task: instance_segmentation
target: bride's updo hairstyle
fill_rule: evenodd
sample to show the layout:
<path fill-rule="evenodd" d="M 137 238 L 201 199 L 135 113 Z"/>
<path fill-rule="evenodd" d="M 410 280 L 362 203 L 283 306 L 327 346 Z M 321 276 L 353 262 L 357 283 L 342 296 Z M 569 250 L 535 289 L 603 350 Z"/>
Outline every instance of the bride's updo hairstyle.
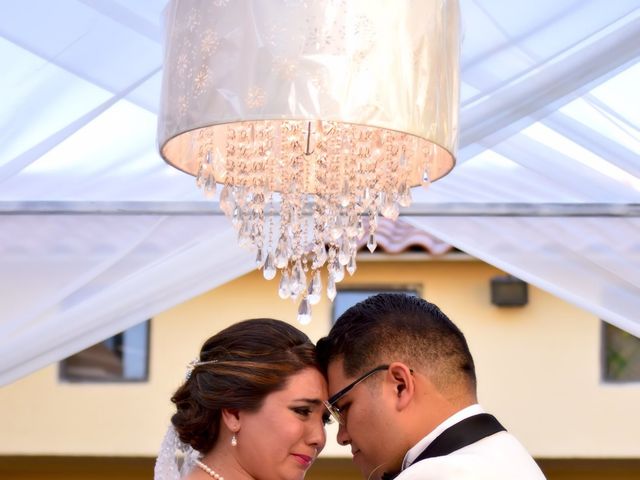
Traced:
<path fill-rule="evenodd" d="M 285 322 L 271 319 L 251 319 L 232 325 L 208 339 L 202 347 L 199 358 L 187 380 L 175 393 L 171 399 L 176 404 L 177 410 L 171 420 L 181 441 L 204 455 L 214 447 L 219 434 L 222 408 L 257 411 L 268 394 L 283 389 L 291 376 L 307 368 L 318 368 L 315 358 L 315 346 L 305 334 Z"/>

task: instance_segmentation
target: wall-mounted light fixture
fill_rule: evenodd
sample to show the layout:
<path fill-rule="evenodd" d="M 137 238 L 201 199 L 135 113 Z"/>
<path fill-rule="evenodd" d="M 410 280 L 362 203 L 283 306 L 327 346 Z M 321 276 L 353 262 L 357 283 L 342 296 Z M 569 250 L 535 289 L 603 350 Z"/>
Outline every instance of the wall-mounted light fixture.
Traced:
<path fill-rule="evenodd" d="M 497 276 L 491 279 L 491 301 L 493 305 L 504 307 L 510 307 L 525 306 L 528 301 L 528 284 L 525 282 L 511 275 Z"/>

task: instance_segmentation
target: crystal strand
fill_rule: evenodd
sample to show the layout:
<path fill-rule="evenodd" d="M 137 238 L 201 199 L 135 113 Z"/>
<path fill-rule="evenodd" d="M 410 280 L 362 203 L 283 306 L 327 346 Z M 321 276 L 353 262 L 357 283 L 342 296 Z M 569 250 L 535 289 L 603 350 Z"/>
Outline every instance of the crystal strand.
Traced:
<path fill-rule="evenodd" d="M 216 192 L 216 178 L 213 172 L 213 162 L 212 158 L 211 151 L 208 151 L 205 157 L 204 166 L 204 193 L 207 198 L 211 198 L 215 196 Z"/>
<path fill-rule="evenodd" d="M 350 256 L 349 247 L 349 240 L 347 236 L 343 235 L 341 243 L 339 248 L 338 259 L 340 265 L 344 266 L 348 264 Z"/>
<path fill-rule="evenodd" d="M 261 245 L 257 249 L 255 263 L 257 268 L 260 269 L 263 267 L 265 260 L 264 255 L 264 251 Z"/>
<path fill-rule="evenodd" d="M 344 178 L 341 192 L 340 197 L 340 206 L 344 208 L 348 207 L 350 203 L 350 199 L 351 195 L 349 191 L 349 183 L 347 179 L 348 178 Z"/>

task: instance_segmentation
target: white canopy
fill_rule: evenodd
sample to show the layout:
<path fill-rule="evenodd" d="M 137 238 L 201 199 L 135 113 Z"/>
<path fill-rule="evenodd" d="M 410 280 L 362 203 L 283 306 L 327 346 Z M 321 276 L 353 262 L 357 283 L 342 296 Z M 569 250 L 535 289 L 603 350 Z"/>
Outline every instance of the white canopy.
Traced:
<path fill-rule="evenodd" d="M 0 3 L 0 57 L 2 61 L 0 116 L 0 384 L 6 384 L 253 269 L 252 255 L 236 247 L 234 231 L 225 217 L 201 213 L 216 206 L 201 198 L 192 178 L 164 164 L 156 150 L 156 115 L 161 76 L 161 14 L 166 0 L 26 0 Z M 463 19 L 461 134 L 457 168 L 428 191 L 414 191 L 414 206 L 405 212 L 409 221 L 461 249 L 589 311 L 636 335 L 640 335 L 640 59 L 640 2 L 636 0 L 552 0 L 526 1 L 460 0 Z"/>

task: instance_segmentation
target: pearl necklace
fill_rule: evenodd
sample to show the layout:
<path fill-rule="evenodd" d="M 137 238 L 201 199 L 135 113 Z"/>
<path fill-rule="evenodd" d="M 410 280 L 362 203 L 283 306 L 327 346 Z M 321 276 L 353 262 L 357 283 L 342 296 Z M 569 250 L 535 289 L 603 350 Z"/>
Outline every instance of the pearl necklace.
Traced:
<path fill-rule="evenodd" d="M 204 471 L 210 476 L 216 479 L 217 480 L 224 480 L 224 477 L 217 473 L 211 468 L 199 460 L 196 460 L 196 465 Z"/>

